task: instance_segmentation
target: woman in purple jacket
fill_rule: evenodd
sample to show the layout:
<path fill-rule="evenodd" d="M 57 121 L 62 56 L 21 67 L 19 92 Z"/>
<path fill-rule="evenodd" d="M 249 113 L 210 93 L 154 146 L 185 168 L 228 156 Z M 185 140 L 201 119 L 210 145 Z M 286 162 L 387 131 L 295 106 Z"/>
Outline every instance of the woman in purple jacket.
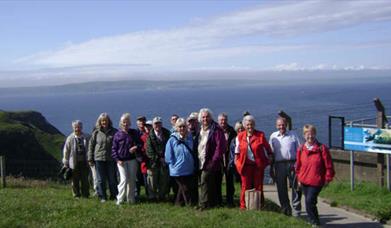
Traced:
<path fill-rule="evenodd" d="M 118 170 L 120 175 L 120 182 L 118 186 L 117 205 L 119 205 L 125 201 L 125 198 L 128 203 L 135 203 L 135 192 L 137 168 L 136 153 L 140 149 L 141 145 L 136 134 L 135 130 L 129 128 L 131 124 L 130 119 L 130 113 L 126 113 L 121 116 L 119 124 L 120 129 L 114 136 L 112 148 L 112 157 L 117 163 Z"/>

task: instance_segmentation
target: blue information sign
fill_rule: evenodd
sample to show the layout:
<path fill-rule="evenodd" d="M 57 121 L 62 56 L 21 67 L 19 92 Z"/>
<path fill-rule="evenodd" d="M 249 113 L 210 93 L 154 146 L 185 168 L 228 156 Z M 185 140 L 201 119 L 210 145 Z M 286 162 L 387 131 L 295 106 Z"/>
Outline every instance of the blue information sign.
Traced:
<path fill-rule="evenodd" d="M 361 151 L 367 152 L 382 153 L 391 154 L 391 130 L 387 129 L 370 128 L 344 127 L 344 150 Z"/>

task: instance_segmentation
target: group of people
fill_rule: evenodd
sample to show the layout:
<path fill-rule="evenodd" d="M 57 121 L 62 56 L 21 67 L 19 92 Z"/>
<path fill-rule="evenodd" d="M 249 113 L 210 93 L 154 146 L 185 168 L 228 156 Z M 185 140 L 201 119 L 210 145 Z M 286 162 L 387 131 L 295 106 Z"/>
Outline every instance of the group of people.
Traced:
<path fill-rule="evenodd" d="M 140 193 L 140 186 L 144 185 L 147 198 L 155 202 L 167 200 L 172 188 L 175 205 L 193 205 L 200 210 L 223 205 L 222 187 L 223 177 L 225 177 L 226 195 L 226 206 L 234 207 L 235 180 L 239 178 L 241 187 L 240 198 L 240 209 L 246 209 L 245 194 L 247 190 L 254 189 L 261 192 L 261 200 L 263 204 L 263 181 L 265 168 L 270 165 L 270 175 L 276 182 L 282 212 L 287 215 L 300 216 L 301 208 L 301 192 L 305 195 L 306 210 L 311 224 L 319 225 L 319 218 L 316 206 L 319 191 L 333 179 L 334 171 L 330 154 L 327 147 L 316 140 L 316 128 L 312 125 L 304 125 L 303 132 L 305 142 L 301 143 L 300 139 L 294 132 L 287 129 L 287 120 L 279 116 L 276 121 L 277 130 L 267 139 L 264 132 L 257 130 L 255 118 L 246 112 L 242 121 L 235 123 L 234 128 L 228 124 L 228 117 L 226 113 L 219 114 L 216 123 L 210 109 L 205 108 L 193 113 L 186 118 L 181 118 L 177 115 L 172 115 L 171 120 L 172 128 L 169 130 L 163 127 L 162 118 L 157 116 L 148 122 L 144 116 L 137 117 L 137 128 L 132 130 L 130 114 L 126 113 L 121 116 L 118 130 L 114 128 L 108 113 L 100 113 L 91 136 L 82 132 L 82 122 L 78 120 L 72 122 L 73 132 L 67 137 L 63 152 L 64 156 L 63 160 L 64 166 L 72 169 L 72 190 L 74 197 L 89 197 L 89 188 L 88 175 L 92 174 L 95 192 L 102 203 L 109 199 L 115 200 L 118 205 L 125 203 L 135 203 Z M 288 180 L 292 190 L 292 208 L 288 197 Z M 108 184 L 110 197 L 107 197 L 106 184 Z"/>

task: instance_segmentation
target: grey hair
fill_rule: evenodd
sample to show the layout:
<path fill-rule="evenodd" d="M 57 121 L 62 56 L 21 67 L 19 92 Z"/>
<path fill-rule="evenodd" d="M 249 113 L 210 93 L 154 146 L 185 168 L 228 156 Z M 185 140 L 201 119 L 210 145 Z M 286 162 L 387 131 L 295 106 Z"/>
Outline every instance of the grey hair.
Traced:
<path fill-rule="evenodd" d="M 83 124 L 81 120 L 76 120 L 72 121 L 72 127 L 74 128 L 76 126 L 81 126 L 79 127 L 83 128 Z"/>
<path fill-rule="evenodd" d="M 228 121 L 228 117 L 227 113 L 223 112 L 224 113 L 220 113 L 218 116 L 218 119 L 222 117 L 226 118 Z"/>
<path fill-rule="evenodd" d="M 212 111 L 208 108 L 203 108 L 201 109 L 200 109 L 198 117 L 198 121 L 201 122 L 202 122 L 202 113 L 208 113 L 208 114 L 213 121 L 213 115 Z"/>
<path fill-rule="evenodd" d="M 127 119 L 129 120 L 129 123 L 131 123 L 130 118 L 131 117 L 130 113 L 125 113 L 121 115 L 119 123 L 119 128 L 123 129 L 122 128 L 122 122 Z"/>
<path fill-rule="evenodd" d="M 112 123 L 111 119 L 107 113 L 101 113 L 97 119 L 95 126 L 96 129 L 100 129 L 101 128 L 101 124 L 100 123 L 102 119 L 107 119 L 108 123 L 108 127 L 110 128 L 112 127 Z"/>
<path fill-rule="evenodd" d="M 178 118 L 175 124 L 175 129 L 178 130 L 180 126 L 184 126 L 182 125 L 186 126 L 186 120 L 183 118 Z"/>
<path fill-rule="evenodd" d="M 277 116 L 276 123 L 280 120 L 284 122 L 285 126 L 287 123 L 287 119 L 283 117 L 279 116 L 278 118 Z"/>
<path fill-rule="evenodd" d="M 241 128 L 243 128 L 243 125 L 241 121 L 239 121 L 235 123 L 234 128 L 236 132 Z"/>
<path fill-rule="evenodd" d="M 256 123 L 255 120 L 254 116 L 250 115 L 246 115 L 243 119 L 242 122 L 244 126 L 247 125 L 247 122 L 252 122 L 254 125 L 254 127 Z"/>

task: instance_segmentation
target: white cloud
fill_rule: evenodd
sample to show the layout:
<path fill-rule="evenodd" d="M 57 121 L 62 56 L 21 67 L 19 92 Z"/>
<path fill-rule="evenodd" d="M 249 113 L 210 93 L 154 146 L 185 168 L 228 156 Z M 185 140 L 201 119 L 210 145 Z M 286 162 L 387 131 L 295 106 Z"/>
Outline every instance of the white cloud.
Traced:
<path fill-rule="evenodd" d="M 105 64 L 147 64 L 151 66 L 187 66 L 212 59 L 216 61 L 230 57 L 235 57 L 289 50 L 307 48 L 303 45 L 272 44 L 267 45 L 260 43 L 251 46 L 231 45 L 231 41 L 244 36 L 265 37 L 263 36 L 283 37 L 338 29 L 370 22 L 391 20 L 391 5 L 389 1 L 303 1 L 301 2 L 287 2 L 271 3 L 250 9 L 243 10 L 229 14 L 209 19 L 197 20 L 186 27 L 168 30 L 152 30 L 136 32 L 121 35 L 98 38 L 77 44 L 73 44 L 70 40 L 65 46 L 56 50 L 46 51 L 19 59 L 17 63 L 25 63 L 49 67 L 56 67 Z M 297 66 L 289 64 L 278 66 L 282 69 L 291 69 L 295 70 Z"/>
<path fill-rule="evenodd" d="M 287 64 L 282 64 L 276 65 L 276 66 L 272 68 L 272 70 L 281 71 L 293 71 L 302 70 L 304 69 L 300 67 L 298 63 L 291 63 Z"/>
<path fill-rule="evenodd" d="M 310 66 L 306 66 L 302 64 L 296 63 L 298 62 L 292 62 L 294 63 L 280 64 L 276 65 L 270 68 L 269 70 L 274 71 L 351 71 L 372 70 L 390 70 L 390 68 L 389 67 L 381 66 L 371 66 L 359 65 L 343 66 L 339 66 L 335 64 L 329 65 L 331 64 L 327 64 L 321 63 L 316 65 Z"/>

